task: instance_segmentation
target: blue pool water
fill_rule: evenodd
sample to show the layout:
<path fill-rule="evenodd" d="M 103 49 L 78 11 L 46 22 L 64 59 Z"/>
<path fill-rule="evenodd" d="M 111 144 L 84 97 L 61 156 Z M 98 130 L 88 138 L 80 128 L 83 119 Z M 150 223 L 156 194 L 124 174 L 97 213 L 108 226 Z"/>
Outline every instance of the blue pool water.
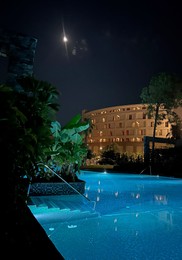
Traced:
<path fill-rule="evenodd" d="M 151 260 L 177 260 L 182 259 L 182 179 L 178 179 L 148 175 L 123 174 L 90 172 L 91 171 L 82 171 L 78 178 L 86 181 L 86 190 L 84 195 L 92 201 L 90 202 L 79 195 L 70 196 L 75 200 L 82 199 L 77 209 L 81 213 L 71 217 L 68 210 L 65 218 L 59 217 L 53 220 L 41 221 L 45 216 L 44 212 L 40 213 L 38 219 L 49 237 L 66 260 Z M 65 205 L 70 203 L 70 198 L 63 196 Z"/>

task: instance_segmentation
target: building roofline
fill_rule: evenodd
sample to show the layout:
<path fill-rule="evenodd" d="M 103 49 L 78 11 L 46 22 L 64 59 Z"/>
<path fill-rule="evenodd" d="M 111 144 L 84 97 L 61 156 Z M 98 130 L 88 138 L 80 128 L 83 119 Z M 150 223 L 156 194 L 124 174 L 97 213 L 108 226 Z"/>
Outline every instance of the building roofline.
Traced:
<path fill-rule="evenodd" d="M 129 104 L 125 105 L 111 106 L 97 109 L 91 110 L 87 110 L 85 109 L 81 111 L 84 113 L 92 113 L 101 111 L 106 110 L 118 109 L 121 108 L 132 107 L 136 106 L 135 107 L 143 105 L 144 106 L 145 106 L 147 105 L 142 103 L 138 103 L 136 104 Z"/>

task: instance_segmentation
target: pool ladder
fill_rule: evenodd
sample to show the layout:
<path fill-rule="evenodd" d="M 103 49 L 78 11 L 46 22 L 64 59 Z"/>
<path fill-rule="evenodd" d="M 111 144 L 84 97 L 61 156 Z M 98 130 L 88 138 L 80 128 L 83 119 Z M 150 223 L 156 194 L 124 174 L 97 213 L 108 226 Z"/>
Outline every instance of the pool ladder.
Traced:
<path fill-rule="evenodd" d="M 146 170 L 149 168 L 150 175 L 152 175 L 152 172 L 151 165 L 148 166 L 139 173 L 140 174 L 141 174 Z"/>
<path fill-rule="evenodd" d="M 83 194 L 81 193 L 71 185 L 59 175 L 47 165 L 43 163 L 38 163 L 38 165 L 41 165 L 47 168 L 48 169 L 55 175 L 59 178 L 65 183 L 73 190 L 80 195 L 90 202 L 93 202 L 94 204 L 94 208 L 93 208 L 95 211 L 96 201 L 93 201 L 91 200 Z M 28 194 L 29 194 L 30 189 L 30 185 L 29 187 Z"/>

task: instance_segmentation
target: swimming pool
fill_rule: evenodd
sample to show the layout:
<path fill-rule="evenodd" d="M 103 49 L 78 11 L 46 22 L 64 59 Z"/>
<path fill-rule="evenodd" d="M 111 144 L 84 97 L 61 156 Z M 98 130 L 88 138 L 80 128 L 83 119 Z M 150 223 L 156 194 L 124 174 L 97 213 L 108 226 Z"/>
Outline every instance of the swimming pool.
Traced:
<path fill-rule="evenodd" d="M 76 215 L 67 212 L 66 217 L 62 217 L 53 213 L 56 217 L 45 220 L 45 216 L 44 211 L 38 215 L 34 214 L 45 230 L 49 237 L 66 260 L 105 260 L 109 259 L 120 260 L 169 260 L 167 259 L 176 260 L 182 259 L 182 244 L 181 240 L 182 234 L 182 179 L 178 179 L 148 175 L 125 174 L 113 173 L 102 173 L 86 171 L 82 171 L 78 178 L 86 181 L 86 185 L 85 196 L 89 198 L 91 202 L 78 195 L 63 197 L 65 205 L 70 203 L 70 199 L 76 202 L 78 199 L 82 201 L 77 208 L 80 213 Z M 58 201 L 62 196 L 56 197 Z M 87 213 L 84 213 L 86 208 Z"/>

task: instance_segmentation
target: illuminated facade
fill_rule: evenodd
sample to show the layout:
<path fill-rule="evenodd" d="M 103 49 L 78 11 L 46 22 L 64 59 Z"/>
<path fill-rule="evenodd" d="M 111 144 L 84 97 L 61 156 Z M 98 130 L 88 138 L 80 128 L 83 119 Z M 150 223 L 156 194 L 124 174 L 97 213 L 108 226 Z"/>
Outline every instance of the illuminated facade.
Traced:
<path fill-rule="evenodd" d="M 87 144 L 94 154 L 99 155 L 102 150 L 109 145 L 114 144 L 114 145 L 118 152 L 122 153 L 133 154 L 144 154 L 144 136 L 153 136 L 154 123 L 154 119 L 147 116 L 147 105 L 139 104 L 131 104 L 133 105 L 128 105 L 109 107 L 101 109 L 90 111 L 82 110 L 82 119 L 90 118 L 93 127 L 91 132 L 87 138 Z M 165 138 L 171 131 L 171 126 L 167 119 L 164 119 L 161 124 L 157 125 L 156 133 L 156 137 Z M 155 147 L 161 148 L 167 145 L 157 143 Z M 159 110 L 164 113 L 164 110 Z"/>

